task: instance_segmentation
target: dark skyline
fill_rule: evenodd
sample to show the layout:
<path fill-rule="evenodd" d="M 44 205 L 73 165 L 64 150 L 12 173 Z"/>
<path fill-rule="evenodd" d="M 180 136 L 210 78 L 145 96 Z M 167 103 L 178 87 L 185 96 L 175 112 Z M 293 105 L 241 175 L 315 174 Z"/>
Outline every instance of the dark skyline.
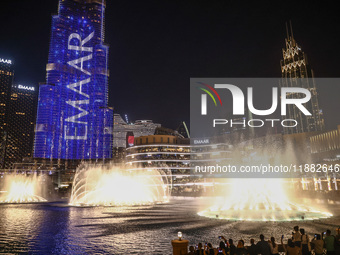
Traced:
<path fill-rule="evenodd" d="M 181 120 L 189 121 L 189 77 L 281 77 L 280 64 L 286 35 L 285 22 L 292 20 L 295 38 L 307 55 L 316 77 L 339 77 L 339 55 L 337 48 L 340 44 L 339 18 L 336 7 L 326 3 L 294 2 L 279 6 L 274 1 L 266 3 L 260 2 L 210 1 L 113 1 L 108 0 L 106 12 L 106 43 L 110 45 L 109 62 L 110 75 L 109 84 L 109 105 L 115 107 L 115 113 L 128 114 L 130 120 L 143 119 L 152 119 L 167 127 L 176 128 Z M 37 86 L 38 82 L 44 82 L 45 78 L 51 26 L 51 15 L 57 13 L 58 0 L 33 1 L 3 0 L 0 12 L 1 31 L 0 50 L 0 57 L 12 59 L 14 63 L 15 75 L 15 83 Z M 326 115 L 332 109 L 324 104 L 330 96 L 327 91 L 319 91 L 321 97 L 320 104 Z M 333 121 L 325 127 L 334 129 L 337 123 Z"/>

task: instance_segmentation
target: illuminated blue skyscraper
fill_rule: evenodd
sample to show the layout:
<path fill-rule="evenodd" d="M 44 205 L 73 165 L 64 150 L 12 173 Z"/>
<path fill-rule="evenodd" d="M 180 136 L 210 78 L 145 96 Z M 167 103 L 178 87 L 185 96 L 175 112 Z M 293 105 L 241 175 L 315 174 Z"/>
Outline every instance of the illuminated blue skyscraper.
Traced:
<path fill-rule="evenodd" d="M 105 0 L 60 0 L 58 14 L 52 17 L 52 29 L 49 54 L 47 68 L 46 84 L 40 85 L 34 149 L 34 158 L 63 159 L 104 159 L 112 157 L 113 129 L 113 109 L 108 107 L 108 46 L 104 44 L 104 22 Z"/>

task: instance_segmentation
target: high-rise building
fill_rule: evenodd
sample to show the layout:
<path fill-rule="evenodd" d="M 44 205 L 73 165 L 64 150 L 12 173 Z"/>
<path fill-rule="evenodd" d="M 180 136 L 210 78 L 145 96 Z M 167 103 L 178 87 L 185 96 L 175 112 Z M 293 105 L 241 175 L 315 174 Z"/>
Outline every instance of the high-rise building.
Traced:
<path fill-rule="evenodd" d="M 11 86 L 10 99 L 8 102 L 7 115 L 7 132 L 5 146 L 5 162 L 4 166 L 6 169 L 13 168 L 13 163 L 20 163 L 24 157 L 32 157 L 33 148 L 35 112 L 36 107 L 37 93 L 36 88 L 32 86 L 18 85 Z"/>
<path fill-rule="evenodd" d="M 12 61 L 8 59 L 6 59 L 0 58 L 0 167 L 3 168 L 4 166 L 4 159 L 6 143 L 7 129 L 7 118 L 8 116 L 7 111 L 10 94 L 11 87 L 13 82 L 14 72 L 12 65 Z"/>
<path fill-rule="evenodd" d="M 48 63 L 46 67 L 46 84 L 40 84 L 34 146 L 34 158 L 77 160 L 86 159 L 106 159 L 112 157 L 113 127 L 113 109 L 108 106 L 108 53 L 109 47 L 104 44 L 104 26 L 105 0 L 59 0 L 59 6 L 58 15 L 52 16 L 52 24 Z"/>
<path fill-rule="evenodd" d="M 283 50 L 283 60 L 281 60 L 282 82 L 281 87 L 300 87 L 308 89 L 311 94 L 311 100 L 304 105 L 308 111 L 313 115 L 309 116 L 305 116 L 294 104 L 287 105 L 287 114 L 286 119 L 293 119 L 297 121 L 298 125 L 294 127 L 284 128 L 284 134 L 288 134 L 319 131 L 323 131 L 324 127 L 324 121 L 322 111 L 319 107 L 318 99 L 318 95 L 314 78 L 313 70 L 311 68 L 308 62 L 305 54 L 300 46 L 296 41 L 293 35 L 293 31 L 290 23 L 290 33 L 287 25 L 287 37 L 285 41 L 285 47 Z M 287 98 L 301 98 L 305 96 L 300 93 L 291 93 Z"/>

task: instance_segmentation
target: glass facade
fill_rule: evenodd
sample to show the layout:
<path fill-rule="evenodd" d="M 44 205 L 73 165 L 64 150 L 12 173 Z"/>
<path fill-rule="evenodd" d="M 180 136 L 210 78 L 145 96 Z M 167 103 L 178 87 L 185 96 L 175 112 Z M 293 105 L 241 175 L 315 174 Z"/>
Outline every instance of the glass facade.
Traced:
<path fill-rule="evenodd" d="M 52 17 L 52 28 L 48 63 L 46 69 L 47 73 L 46 84 L 40 85 L 34 149 L 34 158 L 62 159 L 104 159 L 112 157 L 113 126 L 113 109 L 108 106 L 108 46 L 104 44 L 104 20 L 105 2 L 97 0 L 60 0 L 58 15 Z"/>
<path fill-rule="evenodd" d="M 7 131 L 8 107 L 9 100 L 11 87 L 13 82 L 14 72 L 11 60 L 0 58 L 0 114 L 0 167 L 4 169 L 4 160 L 6 144 Z"/>
<path fill-rule="evenodd" d="M 22 85 L 18 84 L 11 87 L 10 99 L 8 102 L 8 107 L 7 112 L 8 116 L 7 121 L 7 130 L 5 154 L 5 164 L 4 166 L 6 169 L 13 168 L 14 164 L 21 162 L 24 157 L 32 157 L 33 140 L 34 132 L 34 119 L 37 95 L 35 87 Z"/>

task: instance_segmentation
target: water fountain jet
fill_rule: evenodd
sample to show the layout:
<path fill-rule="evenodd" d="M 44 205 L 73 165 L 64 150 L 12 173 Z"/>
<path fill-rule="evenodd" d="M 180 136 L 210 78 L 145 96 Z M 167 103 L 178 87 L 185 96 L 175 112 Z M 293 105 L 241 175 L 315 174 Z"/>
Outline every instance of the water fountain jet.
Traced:
<path fill-rule="evenodd" d="M 332 216 L 332 214 L 328 212 L 324 212 L 308 206 L 300 205 L 294 201 L 288 198 L 283 187 L 284 183 L 282 179 L 270 179 L 233 179 L 227 181 L 231 181 L 231 190 L 227 196 L 218 197 L 214 205 L 198 213 L 198 215 L 212 218 L 216 218 L 228 220 L 241 221 L 245 220 L 250 221 L 290 221 L 313 220 L 323 218 L 328 218 Z"/>
<path fill-rule="evenodd" d="M 77 169 L 73 182 L 71 198 L 69 204 L 75 206 L 111 206 L 140 205 L 167 202 L 169 197 L 169 186 L 167 182 L 167 177 L 161 171 L 142 168 L 132 171 L 112 165 L 105 166 L 99 165 L 83 165 Z"/>
<path fill-rule="evenodd" d="M 38 195 L 41 187 L 40 176 L 35 175 L 29 176 L 16 174 L 18 175 L 9 175 L 5 176 L 4 191 L 0 197 L 0 203 L 30 203 L 47 202 L 46 199 Z"/>

